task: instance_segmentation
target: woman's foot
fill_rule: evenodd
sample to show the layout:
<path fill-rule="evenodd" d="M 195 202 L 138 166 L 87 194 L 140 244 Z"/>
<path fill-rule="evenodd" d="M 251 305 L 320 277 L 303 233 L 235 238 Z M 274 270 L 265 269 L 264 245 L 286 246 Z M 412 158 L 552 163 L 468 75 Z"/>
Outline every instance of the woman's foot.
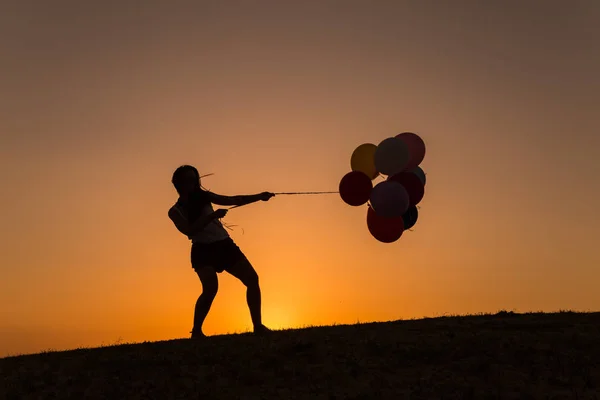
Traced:
<path fill-rule="evenodd" d="M 254 334 L 259 335 L 264 335 L 272 333 L 272 331 L 268 328 L 265 326 L 261 324 L 262 325 L 255 326 L 254 329 Z"/>
<path fill-rule="evenodd" d="M 206 338 L 206 335 L 200 330 L 193 330 L 189 333 L 191 333 L 191 339 L 199 339 Z"/>

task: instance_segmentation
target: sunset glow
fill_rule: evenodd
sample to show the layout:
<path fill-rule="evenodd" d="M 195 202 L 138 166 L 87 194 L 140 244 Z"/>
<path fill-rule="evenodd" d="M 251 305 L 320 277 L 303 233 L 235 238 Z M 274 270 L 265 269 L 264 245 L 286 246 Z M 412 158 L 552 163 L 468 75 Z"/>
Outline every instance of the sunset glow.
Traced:
<path fill-rule="evenodd" d="M 0 15 L 1 36 L 0 165 L 0 356 L 84 346 L 190 337 L 194 304 L 202 287 L 190 264 L 190 242 L 174 228 L 166 213 L 178 198 L 170 180 L 175 167 L 189 163 L 201 170 L 204 187 L 225 195 L 288 191 L 333 191 L 350 168 L 350 154 L 361 143 L 375 143 L 406 130 L 416 132 L 425 140 L 428 152 L 422 165 L 428 179 L 418 224 L 395 244 L 380 244 L 366 230 L 366 208 L 345 205 L 338 195 L 282 196 L 231 210 L 223 221 L 236 226 L 230 233 L 261 276 L 264 324 L 276 329 L 313 325 L 377 321 L 461 313 L 600 309 L 599 281 L 600 123 L 596 112 L 600 103 L 600 2 L 529 2 L 338 2 L 222 1 L 178 9 L 169 2 L 140 9 L 117 2 L 66 6 L 17 3 Z M 205 323 L 206 335 L 248 331 L 252 327 L 242 284 L 225 273 L 219 276 L 219 292 Z"/>

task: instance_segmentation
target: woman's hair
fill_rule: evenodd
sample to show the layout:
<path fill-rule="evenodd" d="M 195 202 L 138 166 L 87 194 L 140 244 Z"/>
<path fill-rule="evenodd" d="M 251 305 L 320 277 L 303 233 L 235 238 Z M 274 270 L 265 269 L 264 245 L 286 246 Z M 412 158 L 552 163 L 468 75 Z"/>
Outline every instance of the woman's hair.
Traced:
<path fill-rule="evenodd" d="M 175 170 L 172 177 L 172 183 L 179 195 L 181 192 L 181 187 L 183 182 L 182 181 L 185 175 L 188 171 L 192 171 L 196 176 L 198 180 L 199 185 L 200 176 L 198 170 L 194 167 L 190 165 L 182 165 Z"/>

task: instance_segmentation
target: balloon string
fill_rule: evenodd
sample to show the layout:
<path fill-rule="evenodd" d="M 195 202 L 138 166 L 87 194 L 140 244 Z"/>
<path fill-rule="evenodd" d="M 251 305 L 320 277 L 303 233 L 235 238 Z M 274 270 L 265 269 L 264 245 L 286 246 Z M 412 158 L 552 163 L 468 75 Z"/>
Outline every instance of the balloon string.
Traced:
<path fill-rule="evenodd" d="M 336 194 L 340 192 L 336 191 L 317 191 L 315 192 L 277 192 L 273 194 L 278 195 L 307 195 L 328 194 Z M 238 225 L 233 225 L 227 224 L 223 221 L 220 218 L 219 222 L 227 229 L 231 231 L 233 231 L 232 227 L 238 227 Z M 244 204 L 240 205 L 236 205 L 228 208 L 228 211 L 229 210 L 240 207 L 245 205 L 247 204 Z M 242 230 L 242 234 L 244 234 L 244 230 L 240 227 Z"/>
<path fill-rule="evenodd" d="M 325 194 L 336 194 L 340 192 L 336 191 L 319 191 L 317 192 L 276 192 L 272 194 L 277 195 L 306 195 Z M 230 207 L 229 209 L 237 208 L 245 205 L 247 204 L 242 204 L 244 205 L 238 205 Z"/>
<path fill-rule="evenodd" d="M 223 227 L 231 231 L 235 230 L 233 228 L 233 227 L 237 227 L 240 225 L 234 224 L 228 224 L 221 220 L 219 220 L 219 221 Z M 244 234 L 244 231 L 242 227 L 240 227 L 242 231 L 242 234 Z"/>
<path fill-rule="evenodd" d="M 277 192 L 273 194 L 278 195 L 306 195 L 327 194 L 336 194 L 340 192 L 336 191 L 314 191 L 312 192 Z M 233 232 L 233 227 L 239 227 L 235 224 L 228 224 L 223 221 L 220 218 L 219 221 L 223 227 Z M 209 173 L 200 176 L 200 178 L 208 177 L 214 175 L 214 173 Z M 238 205 L 227 208 L 231 209 L 243 206 L 244 205 Z M 201 185 L 201 188 L 208 191 L 208 189 Z M 244 234 L 244 230 L 240 227 L 242 230 L 242 234 Z"/>

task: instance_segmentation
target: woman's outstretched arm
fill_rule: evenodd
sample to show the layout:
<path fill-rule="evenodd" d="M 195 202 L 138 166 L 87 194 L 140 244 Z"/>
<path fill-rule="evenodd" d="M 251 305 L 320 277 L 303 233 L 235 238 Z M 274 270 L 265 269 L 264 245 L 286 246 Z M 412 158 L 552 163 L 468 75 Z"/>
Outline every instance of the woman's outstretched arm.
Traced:
<path fill-rule="evenodd" d="M 258 201 L 266 201 L 275 195 L 269 192 L 263 192 L 258 194 L 250 195 L 243 195 L 229 196 L 221 195 L 211 192 L 209 192 L 210 201 L 214 204 L 225 206 L 240 206 L 252 203 Z"/>

